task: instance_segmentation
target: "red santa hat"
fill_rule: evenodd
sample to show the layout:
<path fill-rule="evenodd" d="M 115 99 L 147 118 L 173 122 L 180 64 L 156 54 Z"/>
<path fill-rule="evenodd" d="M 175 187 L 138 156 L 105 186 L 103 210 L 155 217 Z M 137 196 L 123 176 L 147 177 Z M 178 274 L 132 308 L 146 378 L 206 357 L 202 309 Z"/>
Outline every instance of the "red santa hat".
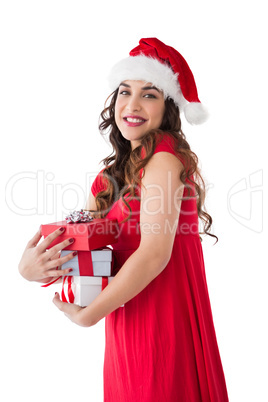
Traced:
<path fill-rule="evenodd" d="M 186 61 L 178 51 L 171 47 L 166 45 L 156 38 L 144 38 L 139 41 L 139 45 L 129 52 L 130 56 L 118 62 L 112 69 L 109 76 L 109 82 L 112 90 L 117 89 L 121 82 L 127 80 L 141 80 L 152 83 L 155 86 L 163 91 L 165 99 L 170 97 L 183 113 L 188 122 L 192 124 L 201 124 L 207 119 L 208 115 L 207 111 L 200 101 L 198 95 L 194 77 Z"/>

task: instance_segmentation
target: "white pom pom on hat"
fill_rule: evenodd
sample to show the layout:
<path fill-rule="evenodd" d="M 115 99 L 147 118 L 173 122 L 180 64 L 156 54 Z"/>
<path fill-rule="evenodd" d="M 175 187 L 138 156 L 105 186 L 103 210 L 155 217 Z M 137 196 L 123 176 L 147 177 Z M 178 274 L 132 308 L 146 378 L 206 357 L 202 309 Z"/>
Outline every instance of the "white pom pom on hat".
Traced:
<path fill-rule="evenodd" d="M 204 123 L 208 118 L 209 114 L 206 108 L 199 102 L 190 102 L 185 106 L 183 110 L 186 120 L 191 124 L 196 125 Z"/>
<path fill-rule="evenodd" d="M 165 99 L 170 97 L 184 114 L 187 121 L 191 124 L 200 124 L 206 121 L 208 117 L 208 113 L 206 109 L 199 100 L 194 77 L 186 61 L 178 51 L 171 47 L 166 45 L 156 38 L 146 38 L 139 41 L 139 45 L 129 52 L 130 56 L 118 62 L 112 69 L 108 78 L 112 90 L 116 90 L 122 81 L 129 80 L 143 80 L 152 84 L 163 91 Z"/>

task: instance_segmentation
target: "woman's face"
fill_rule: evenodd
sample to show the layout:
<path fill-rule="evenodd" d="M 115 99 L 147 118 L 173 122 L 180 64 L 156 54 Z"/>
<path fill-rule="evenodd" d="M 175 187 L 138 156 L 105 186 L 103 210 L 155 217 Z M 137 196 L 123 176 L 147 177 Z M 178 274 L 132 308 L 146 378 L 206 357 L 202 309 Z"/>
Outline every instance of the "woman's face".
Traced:
<path fill-rule="evenodd" d="M 163 119 L 165 108 L 164 96 L 162 92 L 151 84 L 143 81 L 125 80 L 120 85 L 115 107 L 115 121 L 123 137 L 131 142 L 132 149 L 138 146 L 143 136 L 151 130 L 159 128 Z"/>

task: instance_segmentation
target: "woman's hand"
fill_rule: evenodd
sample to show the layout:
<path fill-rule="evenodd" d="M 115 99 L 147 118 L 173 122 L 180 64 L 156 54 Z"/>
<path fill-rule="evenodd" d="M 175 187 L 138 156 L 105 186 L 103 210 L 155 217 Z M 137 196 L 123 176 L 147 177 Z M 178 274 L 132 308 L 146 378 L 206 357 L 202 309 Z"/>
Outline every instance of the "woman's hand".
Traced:
<path fill-rule="evenodd" d="M 64 228 L 60 228 L 47 236 L 38 246 L 38 244 L 42 236 L 40 229 L 28 243 L 19 264 L 19 272 L 24 278 L 30 281 L 35 281 L 45 283 L 65 275 L 73 270 L 69 268 L 65 269 L 66 270 L 56 269 L 73 258 L 75 254 L 70 253 L 64 257 L 59 258 L 59 252 L 75 240 L 71 239 L 68 239 L 54 246 L 48 250 L 47 249 L 54 240 L 64 232 Z"/>
<path fill-rule="evenodd" d="M 89 325 L 84 325 L 82 320 L 82 316 L 81 312 L 85 309 L 75 304 L 72 304 L 61 301 L 58 293 L 56 291 L 54 298 L 53 297 L 53 302 L 59 309 L 61 311 L 73 322 L 78 325 L 83 326 L 87 326 Z"/>

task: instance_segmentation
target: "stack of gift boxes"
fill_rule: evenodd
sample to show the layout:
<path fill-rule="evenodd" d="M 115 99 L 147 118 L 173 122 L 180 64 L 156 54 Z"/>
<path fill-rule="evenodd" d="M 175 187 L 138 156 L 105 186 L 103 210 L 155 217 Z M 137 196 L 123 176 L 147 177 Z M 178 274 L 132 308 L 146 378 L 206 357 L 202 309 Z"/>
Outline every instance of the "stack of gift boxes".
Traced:
<path fill-rule="evenodd" d="M 64 227 L 65 231 L 50 244 L 50 248 L 66 239 L 73 238 L 75 241 L 61 251 L 61 257 L 77 250 L 77 255 L 66 263 L 62 265 L 61 269 L 72 268 L 72 272 L 63 277 L 61 297 L 63 301 L 77 304 L 84 307 L 90 304 L 107 285 L 113 279 L 112 272 L 113 265 L 112 250 L 109 246 L 117 242 L 119 229 L 117 220 L 105 219 L 93 219 L 89 217 L 86 219 L 69 219 L 67 217 L 66 221 L 57 222 L 41 226 L 42 235 L 46 237 L 60 227 Z"/>

